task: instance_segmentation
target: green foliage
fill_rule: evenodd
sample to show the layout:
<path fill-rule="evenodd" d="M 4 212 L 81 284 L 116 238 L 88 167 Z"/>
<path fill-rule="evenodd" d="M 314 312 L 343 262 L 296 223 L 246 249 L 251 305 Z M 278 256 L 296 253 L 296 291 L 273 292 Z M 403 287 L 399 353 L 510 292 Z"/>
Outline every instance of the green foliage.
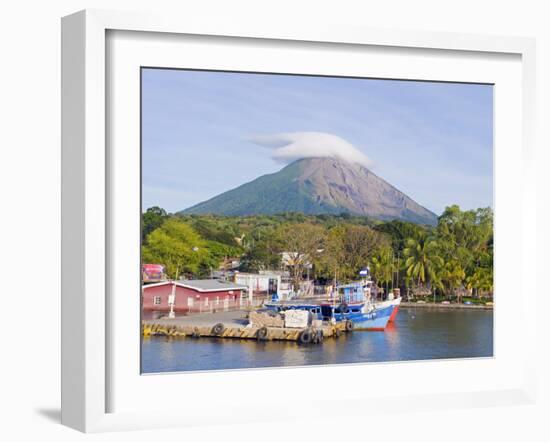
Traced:
<path fill-rule="evenodd" d="M 406 258 L 405 264 L 407 276 L 417 281 L 417 285 L 425 284 L 426 282 L 430 281 L 439 283 L 439 277 L 438 272 L 444 265 L 444 261 L 438 254 L 438 245 L 436 241 L 426 237 L 416 239 L 411 237 L 407 241 L 407 246 L 404 250 L 404 254 Z"/>
<path fill-rule="evenodd" d="M 457 288 L 465 281 L 466 275 L 465 271 L 459 260 L 455 259 L 451 259 L 444 264 L 440 271 L 439 275 L 444 288 L 446 285 L 451 293 Z"/>
<path fill-rule="evenodd" d="M 201 276 L 209 275 L 212 271 L 217 270 L 225 258 L 238 257 L 242 254 L 242 248 L 235 246 L 229 246 L 226 244 L 210 240 L 206 240 L 205 243 L 205 248 L 208 253 L 201 263 Z"/>
<path fill-rule="evenodd" d="M 349 280 L 356 279 L 359 271 L 362 268 L 383 248 L 389 249 L 389 242 L 386 236 L 367 226 L 348 224 L 341 224 L 329 229 L 326 239 L 324 251 L 318 261 L 320 273 L 317 274 L 329 278 Z"/>
<path fill-rule="evenodd" d="M 414 223 L 397 220 L 393 220 L 391 221 L 377 224 L 374 228 L 377 231 L 387 234 L 391 240 L 393 251 L 402 255 L 406 245 L 406 243 L 409 238 L 415 239 L 419 239 L 427 235 L 428 231 L 426 226 L 422 226 Z"/>
<path fill-rule="evenodd" d="M 326 239 L 326 232 L 324 228 L 318 225 L 307 223 L 298 223 L 294 224 L 283 224 L 276 230 L 274 238 L 281 247 L 281 251 L 287 254 L 287 260 L 285 263 L 290 270 L 294 288 L 298 290 L 305 269 L 315 262 L 325 243 Z"/>
<path fill-rule="evenodd" d="M 156 206 L 154 207 L 148 208 L 146 212 L 142 214 L 142 241 L 145 241 L 146 237 L 154 230 L 161 226 L 162 222 L 167 218 L 167 214 L 165 210 Z"/>
<path fill-rule="evenodd" d="M 204 238 L 223 244 L 234 247 L 238 245 L 239 230 L 237 226 L 221 218 L 212 216 L 205 216 L 201 217 L 193 217 L 189 220 L 189 224 Z"/>
<path fill-rule="evenodd" d="M 395 262 L 393 258 L 393 250 L 389 247 L 385 247 L 380 249 L 376 255 L 371 258 L 370 263 L 371 272 L 374 279 L 379 285 L 384 285 L 388 286 L 389 283 L 393 281 L 395 266 Z"/>
<path fill-rule="evenodd" d="M 241 260 L 241 269 L 246 272 L 257 272 L 262 270 L 279 269 L 281 265 L 281 252 L 283 248 L 275 229 L 271 227 L 262 226 L 250 233 L 245 242 L 245 251 Z"/>
<path fill-rule="evenodd" d="M 492 293 L 493 287 L 493 211 L 489 208 L 481 208 L 476 210 L 462 211 L 455 205 L 446 208 L 444 213 L 440 216 L 436 232 L 440 246 L 440 254 L 447 263 L 443 276 L 446 281 L 451 292 L 456 288 L 463 285 L 468 289 L 481 293 Z"/>
<path fill-rule="evenodd" d="M 208 251 L 205 247 L 206 243 L 190 226 L 173 218 L 169 218 L 163 222 L 161 226 L 148 235 L 146 243 L 142 248 L 142 258 L 144 262 L 156 263 L 160 263 L 166 266 L 168 276 L 177 280 L 181 274 L 188 273 L 193 274 L 198 272 L 201 265 L 208 256 Z"/>
<path fill-rule="evenodd" d="M 444 211 L 435 227 L 422 226 L 402 221 L 375 221 L 346 213 L 311 215 L 294 212 L 269 215 L 245 216 L 200 215 L 188 214 L 170 215 L 158 207 L 147 209 L 142 218 L 144 236 L 143 247 L 143 262 L 166 264 L 170 278 L 184 274 L 195 277 L 208 276 L 212 270 L 217 270 L 226 257 L 239 257 L 241 262 L 240 270 L 253 272 L 282 268 L 281 253 L 288 252 L 295 254 L 296 261 L 287 267 L 297 285 L 310 263 L 313 267 L 311 275 L 317 278 L 344 282 L 356 279 L 361 268 L 369 264 L 374 278 L 379 285 L 406 287 L 421 286 L 443 296 L 458 296 L 466 290 L 477 296 L 491 295 L 493 290 L 493 214 L 491 208 L 463 211 L 457 206 L 450 206 Z"/>

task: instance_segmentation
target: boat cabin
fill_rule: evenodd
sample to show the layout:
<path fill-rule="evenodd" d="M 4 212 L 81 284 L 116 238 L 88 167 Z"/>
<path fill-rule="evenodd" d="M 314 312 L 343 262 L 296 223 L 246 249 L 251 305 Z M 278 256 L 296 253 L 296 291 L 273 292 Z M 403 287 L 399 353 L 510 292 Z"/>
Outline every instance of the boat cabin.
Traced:
<path fill-rule="evenodd" d="M 338 286 L 337 289 L 339 297 L 343 302 L 347 304 L 365 302 L 365 292 L 368 287 L 360 283 L 352 283 Z"/>

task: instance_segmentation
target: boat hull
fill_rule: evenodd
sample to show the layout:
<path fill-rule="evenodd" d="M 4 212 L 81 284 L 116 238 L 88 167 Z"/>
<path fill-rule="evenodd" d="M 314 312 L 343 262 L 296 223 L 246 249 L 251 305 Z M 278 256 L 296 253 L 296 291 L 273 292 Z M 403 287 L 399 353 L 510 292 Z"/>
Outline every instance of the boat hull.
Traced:
<path fill-rule="evenodd" d="M 389 322 L 394 322 L 398 312 L 401 301 L 401 297 L 395 299 L 386 301 L 378 302 L 376 303 L 376 307 L 381 308 L 387 307 L 390 306 L 392 307 L 392 312 L 389 319 Z"/>
<path fill-rule="evenodd" d="M 354 329 L 358 330 L 373 331 L 384 331 L 390 319 L 391 315 L 393 311 L 393 306 L 389 306 L 391 307 L 376 308 L 372 313 L 364 314 L 364 319 L 354 320 Z"/>
<path fill-rule="evenodd" d="M 354 330 L 365 331 L 384 331 L 388 323 L 394 307 L 390 305 L 389 306 L 377 307 L 371 312 L 365 313 L 335 314 L 336 321 L 349 320 L 353 321 Z"/>

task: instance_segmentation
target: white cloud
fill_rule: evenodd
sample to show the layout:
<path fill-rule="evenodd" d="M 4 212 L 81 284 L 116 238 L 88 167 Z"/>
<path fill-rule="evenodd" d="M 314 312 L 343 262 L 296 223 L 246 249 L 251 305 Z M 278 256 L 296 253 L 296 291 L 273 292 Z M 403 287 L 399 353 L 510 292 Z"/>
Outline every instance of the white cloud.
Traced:
<path fill-rule="evenodd" d="M 372 161 L 364 154 L 347 141 L 335 135 L 321 132 L 294 132 L 290 133 L 285 133 L 261 135 L 257 135 L 249 138 L 249 141 L 261 146 L 274 149 L 272 158 L 279 161 L 287 163 L 302 158 L 325 157 L 334 157 L 342 159 L 352 163 L 356 163 L 368 167 L 372 167 Z"/>

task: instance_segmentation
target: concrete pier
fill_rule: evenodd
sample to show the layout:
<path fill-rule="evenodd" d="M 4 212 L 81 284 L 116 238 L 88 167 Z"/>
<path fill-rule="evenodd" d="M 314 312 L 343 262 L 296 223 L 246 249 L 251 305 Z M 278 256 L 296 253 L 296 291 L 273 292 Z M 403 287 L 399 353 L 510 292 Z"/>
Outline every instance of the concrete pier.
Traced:
<path fill-rule="evenodd" d="M 202 337 L 217 338 L 250 339 L 265 341 L 278 340 L 299 342 L 305 344 L 319 344 L 326 338 L 336 338 L 346 331 L 346 323 L 324 324 L 318 327 L 297 328 L 249 326 L 246 311 L 226 312 L 195 314 L 173 318 L 164 317 L 159 319 L 142 320 L 142 336 L 156 336 L 189 337 L 198 338 Z"/>

